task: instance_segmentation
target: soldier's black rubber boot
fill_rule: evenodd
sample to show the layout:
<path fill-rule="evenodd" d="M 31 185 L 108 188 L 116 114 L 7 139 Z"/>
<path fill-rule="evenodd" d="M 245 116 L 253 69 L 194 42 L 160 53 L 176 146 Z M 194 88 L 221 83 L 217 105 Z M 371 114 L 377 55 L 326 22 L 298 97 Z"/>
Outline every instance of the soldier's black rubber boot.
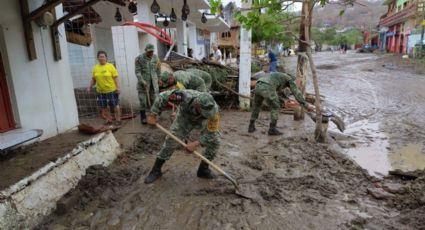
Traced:
<path fill-rule="evenodd" d="M 255 121 L 250 121 L 249 128 L 248 129 L 248 133 L 252 133 L 256 131 L 255 125 Z"/>
<path fill-rule="evenodd" d="M 198 177 L 208 179 L 215 179 L 217 176 L 209 169 L 209 165 L 206 162 L 202 161 L 201 162 L 198 169 L 197 174 Z"/>
<path fill-rule="evenodd" d="M 268 135 L 280 135 L 282 134 L 278 129 L 277 131 L 276 124 L 278 122 L 273 122 L 273 121 L 270 123 L 270 127 L 268 131 Z"/>
<path fill-rule="evenodd" d="M 162 176 L 161 168 L 165 161 L 166 160 L 159 159 L 157 158 L 152 169 L 147 177 L 145 178 L 144 183 L 148 184 L 152 183 L 156 180 Z"/>
<path fill-rule="evenodd" d="M 140 112 L 141 120 L 142 125 L 143 124 L 147 124 L 147 119 L 145 110 L 141 110 Z"/>

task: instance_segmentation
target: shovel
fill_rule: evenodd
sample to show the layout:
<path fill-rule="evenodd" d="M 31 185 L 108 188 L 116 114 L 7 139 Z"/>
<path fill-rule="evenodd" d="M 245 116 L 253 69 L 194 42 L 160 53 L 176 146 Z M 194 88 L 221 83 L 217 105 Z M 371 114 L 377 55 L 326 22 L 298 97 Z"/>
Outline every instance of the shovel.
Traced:
<path fill-rule="evenodd" d="M 343 133 L 345 129 L 345 124 L 342 118 L 341 118 L 335 114 L 329 111 L 323 111 L 322 114 L 322 119 L 327 123 L 329 120 L 335 124 L 340 131 L 341 132 Z M 307 112 L 307 113 L 314 122 L 316 122 L 316 114 L 313 112 Z"/>
<path fill-rule="evenodd" d="M 251 199 L 253 198 L 240 192 L 240 188 L 239 185 L 235 179 L 233 178 L 218 166 L 212 162 L 196 151 L 192 151 L 196 156 L 200 158 L 217 171 L 221 174 L 233 184 L 235 188 L 235 194 L 236 194 L 244 198 Z M 156 122 L 156 127 L 173 139 L 175 141 L 185 147 L 187 147 L 186 143 L 185 143 L 180 139 L 174 135 L 168 130 L 164 128 L 164 127 L 157 123 Z"/>
<path fill-rule="evenodd" d="M 151 103 L 150 94 L 148 86 L 145 85 L 145 87 L 144 85 L 147 97 L 147 101 L 149 108 L 151 107 Z"/>

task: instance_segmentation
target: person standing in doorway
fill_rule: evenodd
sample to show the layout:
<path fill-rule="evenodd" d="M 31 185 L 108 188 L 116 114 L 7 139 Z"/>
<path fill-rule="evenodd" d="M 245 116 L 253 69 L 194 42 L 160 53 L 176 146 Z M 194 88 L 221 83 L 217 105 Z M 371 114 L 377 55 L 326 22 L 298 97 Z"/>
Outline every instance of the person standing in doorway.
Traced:
<path fill-rule="evenodd" d="M 118 124 L 121 124 L 120 114 L 119 99 L 120 87 L 118 79 L 118 73 L 114 65 L 107 62 L 107 53 L 104 51 L 98 51 L 97 58 L 99 63 L 94 66 L 92 72 L 92 78 L 86 92 L 90 93 L 93 86 L 96 86 L 97 100 L 98 104 L 101 109 L 101 117 L 105 120 L 107 124 L 112 124 L 112 119 L 109 114 L 108 104 L 114 111 L 115 119 Z"/>
<path fill-rule="evenodd" d="M 137 57 L 135 61 L 135 68 L 136 76 L 138 80 L 137 90 L 140 103 L 141 124 L 147 124 L 146 117 L 146 110 L 150 109 L 150 107 L 155 100 L 155 99 L 159 94 L 158 78 L 160 75 L 161 64 L 158 58 L 154 53 L 154 46 L 151 44 L 147 44 L 145 48 L 145 52 Z"/>

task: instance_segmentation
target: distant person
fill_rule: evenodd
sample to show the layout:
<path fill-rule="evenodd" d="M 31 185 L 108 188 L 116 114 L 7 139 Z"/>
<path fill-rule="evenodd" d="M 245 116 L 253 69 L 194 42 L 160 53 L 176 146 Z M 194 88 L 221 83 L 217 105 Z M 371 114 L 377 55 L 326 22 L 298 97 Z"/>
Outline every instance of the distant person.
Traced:
<path fill-rule="evenodd" d="M 98 51 L 97 58 L 99 63 L 94 66 L 92 70 L 92 78 L 86 92 L 90 93 L 93 86 L 96 86 L 97 100 L 98 105 L 101 109 L 101 115 L 102 119 L 106 120 L 106 124 L 112 124 L 112 119 L 109 114 L 108 106 L 114 109 L 114 113 L 117 124 L 121 124 L 119 101 L 120 87 L 118 79 L 118 73 L 114 65 L 107 62 L 107 53 L 104 51 Z"/>
<path fill-rule="evenodd" d="M 188 47 L 187 53 L 188 51 L 188 57 L 193 58 L 193 49 L 189 48 Z"/>
<path fill-rule="evenodd" d="M 223 56 L 220 50 L 217 45 L 213 45 L 214 55 L 213 61 L 219 64 L 223 64 L 222 60 Z"/>
<path fill-rule="evenodd" d="M 277 60 L 276 56 L 272 50 L 269 50 L 268 55 L 269 60 L 270 58 L 270 63 L 269 72 L 276 72 L 277 70 Z"/>
<path fill-rule="evenodd" d="M 209 57 L 209 61 L 215 62 L 213 61 L 215 61 L 214 56 L 214 54 L 210 54 Z"/>
<path fill-rule="evenodd" d="M 236 62 L 238 66 L 240 63 L 240 47 L 238 47 L 237 49 L 236 58 Z"/>

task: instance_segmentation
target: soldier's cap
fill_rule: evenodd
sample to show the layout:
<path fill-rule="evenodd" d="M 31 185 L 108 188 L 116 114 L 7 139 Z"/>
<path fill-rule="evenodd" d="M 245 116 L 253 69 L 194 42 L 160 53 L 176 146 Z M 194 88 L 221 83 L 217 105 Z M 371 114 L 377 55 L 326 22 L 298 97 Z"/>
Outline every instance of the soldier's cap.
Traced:
<path fill-rule="evenodd" d="M 161 73 L 160 80 L 164 83 L 168 83 L 169 75 L 171 74 L 172 76 L 172 73 L 168 72 L 169 71 L 165 71 Z"/>
<path fill-rule="evenodd" d="M 148 43 L 145 48 L 146 53 L 147 52 L 152 51 L 154 51 L 154 45 L 153 45 L 149 43 Z"/>
<path fill-rule="evenodd" d="M 218 107 L 214 99 L 209 93 L 204 92 L 200 94 L 197 99 L 200 105 L 201 113 L 201 114 L 203 117 L 208 118 L 212 117 L 218 113 Z"/>

